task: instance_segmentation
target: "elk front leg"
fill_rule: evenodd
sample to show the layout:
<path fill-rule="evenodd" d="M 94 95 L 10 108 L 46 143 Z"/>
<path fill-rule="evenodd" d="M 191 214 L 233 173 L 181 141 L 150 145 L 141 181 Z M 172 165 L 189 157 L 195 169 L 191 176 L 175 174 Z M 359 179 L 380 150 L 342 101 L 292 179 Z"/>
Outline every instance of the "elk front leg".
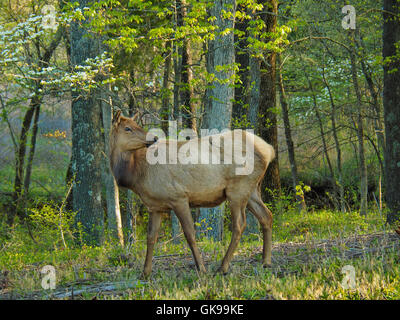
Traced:
<path fill-rule="evenodd" d="M 156 212 L 149 213 L 148 229 L 147 234 L 147 250 L 145 262 L 144 266 L 143 275 L 144 277 L 148 277 L 150 275 L 152 268 L 152 262 L 154 246 L 157 240 L 159 228 L 160 228 L 161 220 L 161 214 L 157 212 Z"/>

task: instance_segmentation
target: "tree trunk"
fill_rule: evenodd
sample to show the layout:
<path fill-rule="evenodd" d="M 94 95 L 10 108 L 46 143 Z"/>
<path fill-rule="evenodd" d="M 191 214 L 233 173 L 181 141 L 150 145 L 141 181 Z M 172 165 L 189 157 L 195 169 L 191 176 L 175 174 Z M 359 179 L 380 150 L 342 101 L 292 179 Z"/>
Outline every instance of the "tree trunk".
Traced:
<path fill-rule="evenodd" d="M 181 58 L 182 48 L 179 48 L 175 43 L 173 50 L 174 57 L 173 61 L 174 65 L 174 77 L 173 100 L 173 111 L 171 115 L 170 115 L 172 119 L 173 120 L 177 121 L 177 125 L 179 129 L 181 126 L 182 119 L 180 107 L 180 86 L 181 78 L 182 60 Z"/>
<path fill-rule="evenodd" d="M 125 217 L 125 221 L 123 221 L 123 228 L 125 227 L 127 233 L 126 242 L 130 244 L 137 240 L 136 233 L 136 210 L 134 213 L 134 209 L 133 202 L 138 198 L 131 189 L 124 190 L 126 197 L 125 196 L 126 201 L 125 206 L 126 211 L 124 213 Z M 129 95 L 128 112 L 129 117 L 133 117 L 135 113 L 136 109 L 136 100 L 134 94 L 134 90 L 132 90 Z M 135 75 L 133 67 L 129 74 L 129 78 L 131 87 L 134 88 L 135 84 Z M 123 191 L 118 189 L 119 191 Z"/>
<path fill-rule="evenodd" d="M 72 167 L 75 177 L 73 192 L 73 205 L 74 209 L 77 213 L 75 217 L 76 225 L 80 227 L 83 232 L 81 240 L 85 243 L 93 245 L 98 245 L 102 243 L 104 232 L 104 214 L 102 206 L 101 195 L 102 180 L 101 177 L 101 155 L 103 143 L 101 133 L 102 124 L 101 113 L 101 107 L 98 99 L 100 96 L 98 90 L 92 90 L 89 96 L 85 96 L 85 93 L 73 92 L 72 113 Z M 101 46 L 98 40 L 91 37 L 81 24 L 74 21 L 71 25 L 71 60 L 72 66 L 82 65 L 87 58 L 93 58 L 99 55 Z M 79 0 L 80 9 L 88 6 L 89 2 L 86 0 Z"/>
<path fill-rule="evenodd" d="M 30 149 L 25 173 L 24 184 L 24 193 L 27 197 L 29 190 L 29 188 L 31 180 L 31 175 L 34 156 L 36 147 L 36 143 L 38 130 L 38 122 L 40 114 L 40 105 L 38 105 L 35 109 L 35 113 L 33 121 L 32 135 L 31 138 Z"/>
<path fill-rule="evenodd" d="M 270 163 L 262 184 L 262 192 L 264 201 L 271 202 L 273 199 L 272 195 L 277 193 L 280 196 L 281 187 L 279 171 L 278 146 L 277 118 L 276 101 L 276 52 L 271 52 L 261 61 L 260 70 L 261 68 L 260 89 L 260 99 L 258 112 L 259 116 L 258 128 L 259 134 L 263 139 L 274 147 L 276 154 L 275 159 Z M 260 14 L 266 26 L 266 33 L 271 33 L 275 32 L 277 24 L 278 2 L 275 0 L 269 0 L 267 6 L 269 7 L 263 9 L 267 12 Z"/>
<path fill-rule="evenodd" d="M 235 61 L 239 68 L 237 75 L 241 83 L 237 83 L 234 90 L 235 101 L 232 107 L 232 129 L 238 128 L 245 129 L 254 129 L 257 125 L 257 114 L 259 103 L 259 85 L 260 73 L 258 59 L 252 58 L 246 49 L 248 44 L 247 39 L 248 34 L 246 31 L 248 24 L 248 20 L 235 22 L 235 29 L 241 32 L 244 32 L 243 36 L 235 35 Z M 259 224 L 255 216 L 246 209 L 246 227 L 243 233 L 244 236 L 250 236 L 259 233 Z"/>
<path fill-rule="evenodd" d="M 379 190 L 380 190 L 382 176 L 384 176 L 384 161 L 382 158 L 385 152 L 385 143 L 384 132 L 381 120 L 381 106 L 379 102 L 379 98 L 378 91 L 374 83 L 372 76 L 372 72 L 367 68 L 367 64 L 365 61 L 366 54 L 363 55 L 365 56 L 360 58 L 361 69 L 364 75 L 367 85 L 368 90 L 372 99 L 372 104 L 375 112 L 374 123 L 374 127 L 377 140 L 377 145 L 376 152 L 377 156 L 380 166 L 380 172 L 378 180 Z M 359 44 L 356 40 L 357 49 L 361 48 L 362 52 L 365 53 L 365 48 L 362 37 L 358 30 L 355 31 L 359 33 Z M 378 201 L 381 208 L 381 204 L 382 206 L 381 200 Z M 381 199 L 381 197 L 378 198 Z"/>
<path fill-rule="evenodd" d="M 368 204 L 367 200 L 368 190 L 368 181 L 366 161 L 365 157 L 364 134 L 363 122 L 362 113 L 362 104 L 361 93 L 358 82 L 356 54 L 354 31 L 352 31 L 352 37 L 353 43 L 352 50 L 350 54 L 352 76 L 354 89 L 357 97 L 357 135 L 359 147 L 360 171 L 360 214 L 365 216 L 367 214 Z"/>
<path fill-rule="evenodd" d="M 173 110 L 169 117 L 172 121 L 176 121 L 177 130 L 181 129 L 182 123 L 182 117 L 180 107 L 181 88 L 182 66 L 182 48 L 179 48 L 177 44 L 175 43 L 173 50 L 174 77 L 173 100 Z M 174 211 L 170 211 L 171 223 L 171 231 L 174 244 L 179 243 L 180 240 L 178 236 L 182 231 L 181 230 L 180 223 Z M 177 25 L 182 23 L 181 11 L 179 10 L 178 5 L 181 2 L 177 0 L 176 3 L 177 10 L 176 15 L 177 15 L 176 20 Z M 168 132 L 165 133 L 168 134 Z"/>
<path fill-rule="evenodd" d="M 118 239 L 121 246 L 124 246 L 124 240 L 119 199 L 119 189 L 111 170 L 109 163 L 110 163 L 110 153 L 109 138 L 111 129 L 112 115 L 111 105 L 107 104 L 105 101 L 101 101 L 102 124 L 104 129 L 104 147 L 103 166 L 103 180 L 105 188 L 105 194 L 107 206 L 107 228 L 112 239 Z M 106 98 L 105 94 L 102 95 Z"/>
<path fill-rule="evenodd" d="M 317 102 L 316 94 L 311 80 L 307 74 L 306 75 L 310 89 L 312 93 L 313 103 L 313 107 L 318 123 L 321 136 L 321 139 L 324 153 L 327 163 L 329 169 L 331 185 L 333 190 L 336 195 L 337 193 L 337 188 L 335 176 L 333 168 L 328 151 L 326 136 L 324 128 L 323 120 L 320 113 Z M 337 210 L 337 206 L 338 207 L 336 203 L 334 203 L 335 206 Z"/>
<path fill-rule="evenodd" d="M 32 119 L 35 113 L 36 108 L 40 107 L 42 100 L 38 92 L 32 98 L 27 112 L 25 114 L 22 124 L 16 157 L 16 164 L 14 184 L 13 199 L 13 205 L 10 211 L 7 220 L 10 225 L 14 222 L 15 215 L 19 215 L 21 219 L 25 217 L 22 214 L 21 202 L 23 197 L 26 197 L 23 193 L 24 167 L 25 160 L 28 135 L 31 125 Z"/>
<path fill-rule="evenodd" d="M 248 44 L 246 40 L 247 39 L 246 34 L 246 29 L 248 25 L 247 20 L 243 21 L 237 21 L 235 24 L 235 30 L 245 33 L 243 37 L 235 34 L 235 61 L 238 66 L 237 78 L 240 79 L 240 82 L 236 84 L 234 91 L 234 98 L 235 100 L 232 109 L 232 127 L 246 129 L 248 124 L 247 117 L 249 106 L 249 93 L 248 89 L 249 85 L 249 53 L 245 51 Z"/>
<path fill-rule="evenodd" d="M 256 130 L 258 122 L 258 112 L 260 100 L 260 60 L 254 57 L 249 57 L 249 79 L 250 77 L 249 84 L 249 101 L 248 120 L 252 129 Z"/>
<path fill-rule="evenodd" d="M 16 171 L 14 183 L 13 200 L 13 205 L 7 217 L 7 222 L 11 225 L 17 213 L 21 218 L 25 218 L 21 210 L 21 200 L 23 203 L 26 195 L 24 193 L 24 189 L 28 190 L 30 181 L 31 167 L 32 163 L 30 159 L 33 161 L 35 146 L 31 144 L 31 151 L 29 157 L 27 170 L 28 178 L 24 180 L 24 168 L 28 135 L 31 126 L 32 120 L 36 113 L 38 118 L 41 104 L 43 100 L 43 95 L 41 91 L 43 87 L 39 80 L 36 80 L 35 91 L 23 120 L 16 155 Z M 37 51 L 39 63 L 38 62 L 40 68 L 47 67 L 52 56 L 55 50 L 59 44 L 64 33 L 64 28 L 59 27 L 53 39 L 42 55 L 39 50 Z M 37 126 L 32 139 L 35 145 L 36 143 Z"/>
<path fill-rule="evenodd" d="M 171 41 L 166 42 L 166 54 L 167 56 L 165 62 L 163 80 L 162 106 L 161 109 L 161 117 L 162 121 L 161 126 L 162 130 L 167 134 L 168 128 L 168 123 L 170 111 L 170 96 L 169 77 L 171 70 L 171 58 L 172 54 L 171 45 Z"/>
<path fill-rule="evenodd" d="M 331 118 L 332 130 L 335 144 L 337 159 L 338 182 L 339 196 L 340 206 L 341 212 L 345 212 L 345 206 L 344 191 L 343 180 L 342 167 L 341 150 L 340 145 L 337 133 L 336 118 L 336 106 L 334 101 L 332 92 L 328 82 L 325 76 L 325 71 L 323 68 L 322 77 L 325 85 L 328 91 L 331 107 Z"/>
<path fill-rule="evenodd" d="M 384 133 L 382 124 L 381 119 L 381 105 L 379 102 L 379 96 L 378 91 L 374 83 L 372 76 L 372 71 L 368 70 L 367 65 L 365 60 L 366 54 L 362 58 L 361 56 L 360 62 L 362 69 L 361 69 L 363 73 L 368 86 L 367 87 L 369 91 L 372 98 L 372 103 L 375 112 L 374 125 L 375 132 L 377 137 L 379 154 L 379 160 L 381 160 L 381 154 L 384 154 L 385 148 L 385 144 Z M 360 43 L 356 42 L 357 48 L 361 48 L 364 53 L 365 48 L 361 34 L 359 34 Z M 381 167 L 383 173 L 385 168 Z M 357 32 L 359 32 L 357 28 Z"/>
<path fill-rule="evenodd" d="M 390 58 L 390 62 L 384 64 L 384 84 L 383 97 L 386 145 L 385 152 L 385 163 L 386 201 L 388 209 L 387 222 L 391 224 L 400 235 L 400 138 L 400 63 L 398 45 L 400 42 L 400 9 L 398 0 L 384 0 L 383 15 L 384 22 L 383 29 L 383 60 Z"/>
<path fill-rule="evenodd" d="M 307 210 L 307 207 L 304 199 L 304 195 L 299 193 L 296 188 L 298 184 L 298 177 L 297 166 L 295 158 L 294 144 L 293 142 L 290 123 L 289 118 L 289 113 L 287 100 L 283 81 L 282 72 L 278 69 L 279 74 L 278 79 L 280 95 L 280 102 L 282 110 L 282 116 L 284 124 L 284 128 L 286 140 L 288 151 L 288 155 L 291 168 L 292 182 L 293 192 L 295 193 L 298 206 L 300 212 Z M 280 61 L 280 59 L 277 60 Z"/>
<path fill-rule="evenodd" d="M 247 86 L 248 90 L 248 101 L 249 105 L 248 109 L 247 118 L 251 129 L 255 130 L 257 126 L 258 112 L 260 97 L 260 63 L 259 59 L 249 56 L 249 82 Z M 246 208 L 246 219 L 247 225 L 244 234 L 255 234 L 260 232 L 259 226 L 259 222 L 253 214 L 249 213 Z"/>
<path fill-rule="evenodd" d="M 182 43 L 181 74 L 180 101 L 182 108 L 182 124 L 184 128 L 192 128 L 196 133 L 197 129 L 196 108 L 192 101 L 193 95 L 193 88 L 191 83 L 193 79 L 191 45 L 189 39 L 185 38 Z M 176 2 L 180 4 L 180 11 L 181 17 L 180 22 L 178 19 L 178 24 L 184 25 L 184 20 L 187 15 L 187 5 L 185 0 L 181 0 Z"/>
<path fill-rule="evenodd" d="M 196 109 L 194 103 L 192 102 L 193 92 L 193 88 L 191 83 L 193 79 L 193 73 L 191 68 L 192 64 L 191 49 L 189 40 L 185 39 L 182 50 L 182 59 L 181 90 L 180 88 L 182 111 L 182 116 L 183 126 L 186 128 L 190 128 L 197 132 L 197 128 Z"/>
<path fill-rule="evenodd" d="M 214 40 L 209 40 L 208 44 L 207 65 L 207 72 L 215 75 L 217 80 L 210 84 L 206 91 L 205 112 L 202 127 L 209 130 L 216 129 L 220 131 L 224 129 L 230 128 L 232 112 L 232 104 L 234 97 L 233 83 L 231 81 L 233 74 L 235 58 L 234 53 L 234 35 L 232 31 L 226 34 L 222 34 L 227 28 L 234 29 L 235 0 L 217 0 L 210 9 L 209 16 L 216 18 L 214 22 L 218 29 Z M 200 209 L 200 213 L 199 222 L 201 225 L 200 229 L 207 237 L 218 241 L 222 239 L 223 227 L 223 219 L 224 211 L 223 206 L 215 208 L 204 208 Z M 228 18 L 223 17 L 223 11 L 231 12 L 232 16 Z M 219 66 L 226 67 L 221 71 L 217 71 Z M 207 230 L 209 226 L 213 230 Z M 218 80 L 226 80 L 222 82 Z"/>

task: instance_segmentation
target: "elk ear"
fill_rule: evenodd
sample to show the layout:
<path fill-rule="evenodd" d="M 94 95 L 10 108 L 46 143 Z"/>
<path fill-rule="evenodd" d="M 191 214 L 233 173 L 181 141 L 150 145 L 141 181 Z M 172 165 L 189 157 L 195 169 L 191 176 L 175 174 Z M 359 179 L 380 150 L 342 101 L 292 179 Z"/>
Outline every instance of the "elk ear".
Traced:
<path fill-rule="evenodd" d="M 121 115 L 121 110 L 117 110 L 114 114 L 113 117 L 112 124 L 119 124 Z"/>
<path fill-rule="evenodd" d="M 137 122 L 137 120 L 140 114 L 138 111 L 132 118 L 133 121 Z"/>

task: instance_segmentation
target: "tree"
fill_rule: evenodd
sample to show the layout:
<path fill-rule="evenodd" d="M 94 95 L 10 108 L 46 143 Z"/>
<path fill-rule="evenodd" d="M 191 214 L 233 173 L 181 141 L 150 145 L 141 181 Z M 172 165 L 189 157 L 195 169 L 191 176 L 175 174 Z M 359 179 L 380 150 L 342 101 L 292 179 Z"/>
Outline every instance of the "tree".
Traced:
<path fill-rule="evenodd" d="M 282 110 L 282 115 L 286 140 L 291 171 L 293 191 L 296 193 L 296 200 L 298 204 L 299 211 L 305 210 L 307 209 L 303 194 L 301 194 L 297 191 L 297 187 L 299 183 L 298 178 L 298 172 L 297 165 L 295 157 L 294 145 L 292 137 L 292 134 L 289 117 L 289 109 L 283 80 L 282 71 L 282 66 L 279 66 L 278 71 L 278 80 L 280 99 L 280 103 Z M 280 54 L 278 56 L 278 63 L 281 64 Z"/>
<path fill-rule="evenodd" d="M 234 49 L 234 33 L 233 33 L 236 4 L 235 0 L 217 0 L 210 9 L 209 16 L 215 18 L 214 22 L 217 29 L 216 34 L 214 39 L 208 41 L 207 64 L 207 71 L 209 75 L 215 77 L 206 89 L 205 100 L 204 115 L 202 127 L 209 130 L 216 129 L 220 131 L 224 129 L 230 128 L 232 112 L 232 105 L 234 98 L 234 90 L 232 81 L 234 74 L 234 64 L 235 60 Z M 206 232 L 207 236 L 215 240 L 221 240 L 223 229 L 223 207 L 218 208 L 200 209 L 200 214 L 199 221 L 202 227 L 202 231 Z M 213 229 L 207 231 L 210 226 Z"/>
<path fill-rule="evenodd" d="M 18 139 L 13 131 L 9 122 L 8 123 L 14 146 L 15 156 L 15 174 L 13 192 L 13 203 L 10 207 L 7 220 L 11 225 L 16 215 L 23 219 L 25 218 L 25 206 L 31 180 L 31 175 L 38 131 L 38 124 L 41 108 L 44 98 L 48 93 L 41 82 L 48 76 L 48 71 L 52 66 L 50 61 L 61 41 L 64 30 L 61 26 L 50 32 L 44 28 L 39 11 L 41 5 L 40 1 L 32 1 L 32 9 L 30 8 L 22 15 L 14 15 L 13 9 L 19 6 L 11 4 L 1 8 L 7 15 L 7 23 L 14 26 L 8 30 L 1 28 L 0 49 L 1 47 L 0 65 L 5 81 L 12 83 L 14 88 L 20 88 L 21 92 L 12 92 L 11 96 L 16 94 L 15 98 L 10 99 L 0 96 L 1 100 L 2 116 L 8 120 L 8 114 L 12 105 L 18 105 L 24 113 Z M 27 109 L 23 105 L 24 101 L 29 101 Z M 30 144 L 28 141 L 30 135 Z"/>
<path fill-rule="evenodd" d="M 193 95 L 192 78 L 193 80 L 191 46 L 190 39 L 186 38 L 182 40 L 181 72 L 180 81 L 180 103 L 182 107 L 182 122 L 184 127 L 194 129 L 192 130 L 197 131 L 196 110 L 195 106 L 192 101 Z M 180 28 L 181 27 L 185 26 L 184 21 L 187 16 L 187 10 L 188 12 L 187 4 L 185 0 L 177 0 L 178 11 L 177 24 Z"/>
<path fill-rule="evenodd" d="M 258 130 L 259 134 L 263 139 L 274 147 L 276 154 L 276 158 L 270 163 L 262 184 L 262 192 L 264 196 L 264 201 L 271 201 L 272 197 L 266 190 L 276 191 L 280 192 L 281 185 L 280 181 L 278 155 L 277 111 L 276 108 L 276 52 L 272 49 L 261 62 L 260 68 L 261 72 L 260 79 L 260 97 L 258 114 L 259 116 Z M 276 30 L 277 25 L 278 1 L 274 0 L 269 0 L 263 13 L 260 13 L 265 24 L 266 32 L 269 38 L 265 40 L 270 42 Z"/>
<path fill-rule="evenodd" d="M 100 96 L 103 97 L 100 102 L 101 109 L 102 127 L 104 133 L 102 137 L 104 148 L 103 146 L 104 153 L 102 153 L 102 166 L 101 170 L 102 174 L 102 181 L 104 185 L 104 190 L 107 207 L 107 228 L 111 237 L 111 238 L 118 239 L 122 247 L 124 244 L 124 238 L 122 228 L 122 223 L 119 199 L 119 189 L 111 170 L 109 163 L 110 163 L 110 155 L 109 138 L 111 130 L 112 118 L 111 105 L 112 107 L 112 101 L 108 94 L 109 101 L 107 101 L 107 94 L 110 91 L 103 87 Z"/>
<path fill-rule="evenodd" d="M 103 143 L 101 133 L 102 124 L 101 113 L 100 94 L 98 89 L 92 89 L 89 94 L 84 93 L 77 91 L 73 91 L 72 114 L 72 169 L 74 177 L 73 198 L 73 207 L 76 212 L 76 224 L 81 226 L 84 235 L 83 241 L 90 244 L 101 244 L 104 234 L 104 212 L 102 207 L 101 194 L 102 187 L 101 170 L 101 153 Z M 83 65 L 88 58 L 94 58 L 100 55 L 102 46 L 99 38 L 92 37 L 86 29 L 77 21 L 72 21 L 70 30 L 71 38 L 71 59 L 72 67 Z M 88 0 L 79 0 L 79 8 L 82 9 L 90 4 Z"/>
<path fill-rule="evenodd" d="M 247 38 L 252 34 L 248 30 L 250 17 L 235 21 L 235 62 L 237 66 L 235 92 L 234 90 L 235 99 L 232 108 L 232 129 L 238 128 L 254 130 L 257 126 L 257 115 L 259 103 L 259 80 L 260 74 L 258 59 L 252 56 L 249 48 L 250 44 Z M 243 235 L 249 235 L 259 233 L 259 224 L 257 219 L 246 208 L 246 226 Z M 241 10 L 244 14 L 247 10 L 245 6 L 237 7 L 237 11 Z"/>
<path fill-rule="evenodd" d="M 360 164 L 360 214 L 365 216 L 367 214 L 368 204 L 367 198 L 368 194 L 368 180 L 366 160 L 366 153 L 364 143 L 364 127 L 362 113 L 362 104 L 361 93 L 358 80 L 358 74 L 357 69 L 355 35 L 354 37 L 354 30 L 352 33 L 352 41 L 353 39 L 352 49 L 350 52 L 351 69 L 353 84 L 355 92 L 357 99 L 357 123 L 356 127 L 359 146 L 358 148 Z"/>
<path fill-rule="evenodd" d="M 337 158 L 336 157 L 336 162 L 338 177 L 338 184 L 340 204 L 340 208 L 342 212 L 346 212 L 345 211 L 344 186 L 343 185 L 342 160 L 340 142 L 339 143 L 338 132 L 336 122 L 336 117 L 337 109 L 331 88 L 325 75 L 325 65 L 322 69 L 322 77 L 324 84 L 328 90 L 329 100 L 331 105 L 330 116 L 331 120 L 332 132 L 335 143 L 336 154 Z M 336 186 L 336 179 L 335 181 L 335 188 Z"/>
<path fill-rule="evenodd" d="M 385 161 L 386 201 L 388 208 L 387 222 L 394 226 L 400 234 L 400 157 L 400 60 L 400 52 L 399 48 L 400 42 L 400 5 L 398 0 L 383 0 L 383 16 L 384 20 L 383 29 L 383 48 L 384 70 L 384 87 L 383 96 L 384 114 L 386 143 L 385 154 Z"/>

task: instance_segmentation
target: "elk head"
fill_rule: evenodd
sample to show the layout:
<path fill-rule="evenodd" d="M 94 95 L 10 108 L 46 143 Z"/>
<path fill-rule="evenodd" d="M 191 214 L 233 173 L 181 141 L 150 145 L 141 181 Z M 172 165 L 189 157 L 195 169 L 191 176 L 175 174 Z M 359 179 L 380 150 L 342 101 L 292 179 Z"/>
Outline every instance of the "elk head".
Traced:
<path fill-rule="evenodd" d="M 122 152 L 128 151 L 132 151 L 150 146 L 156 142 L 158 138 L 148 133 L 136 123 L 139 113 L 137 113 L 131 118 L 121 116 L 121 112 L 119 109 L 113 117 L 113 121 L 111 135 L 111 149 L 118 148 Z"/>

